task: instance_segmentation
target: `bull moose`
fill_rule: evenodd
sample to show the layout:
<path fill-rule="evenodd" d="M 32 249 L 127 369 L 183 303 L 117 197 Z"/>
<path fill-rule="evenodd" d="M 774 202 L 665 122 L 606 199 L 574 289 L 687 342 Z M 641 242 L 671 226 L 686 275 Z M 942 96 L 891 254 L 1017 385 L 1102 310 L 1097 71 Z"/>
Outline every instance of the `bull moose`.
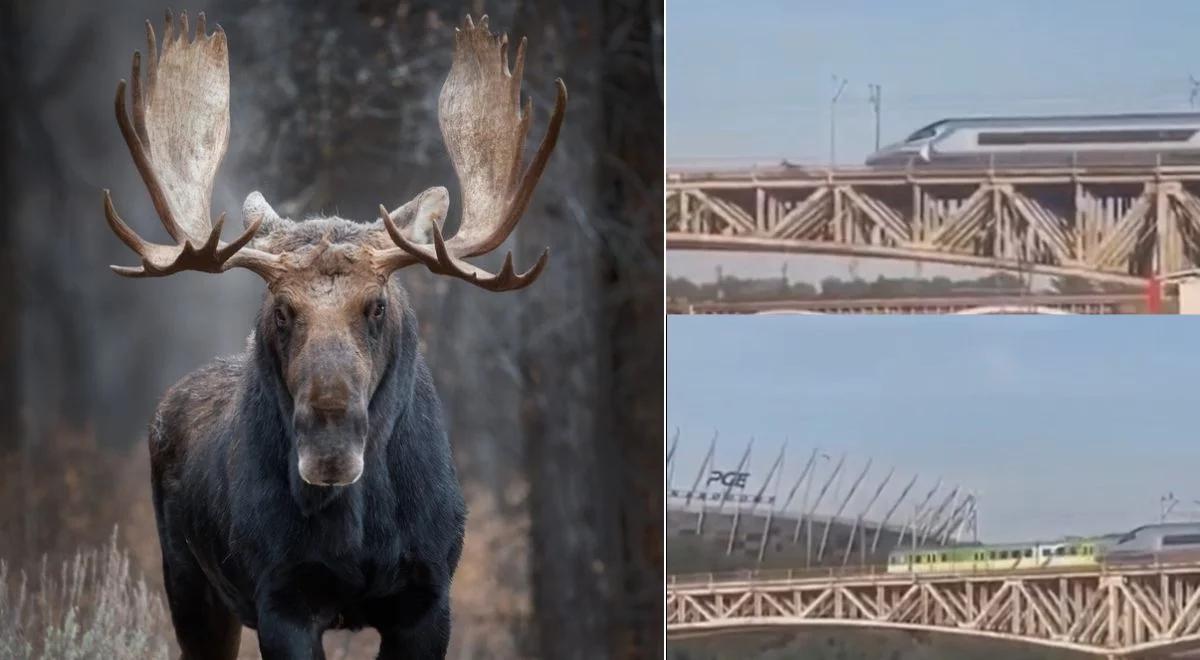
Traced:
<path fill-rule="evenodd" d="M 115 103 L 118 125 L 159 217 L 175 244 L 147 243 L 116 214 L 108 189 L 104 191 L 104 215 L 115 234 L 140 257 L 140 266 L 111 268 L 128 277 L 161 277 L 185 270 L 215 273 L 245 267 L 265 279 L 267 291 L 244 354 L 217 360 L 187 376 L 167 391 L 149 429 L 152 487 L 166 593 L 183 658 L 235 658 L 243 625 L 256 629 L 263 658 L 322 658 L 321 638 L 325 629 L 373 627 L 381 634 L 380 658 L 443 658 L 451 632 L 448 590 L 463 544 L 465 511 L 436 390 L 418 347 L 416 319 L 402 287 L 390 277 L 396 270 L 416 263 L 491 291 L 517 290 L 534 282 L 547 264 L 548 251 L 525 273 L 514 272 L 511 252 L 494 275 L 463 260 L 498 248 L 517 226 L 556 142 L 566 107 L 566 87 L 558 80 L 555 106 L 542 142 L 524 171 L 521 159 L 533 105 L 519 100 L 525 43 L 522 39 L 510 71 L 507 36 L 492 35 L 485 16 L 476 25 L 469 16 L 456 32 L 452 65 L 439 97 L 437 118 L 461 187 L 462 217 L 458 231 L 447 241 L 441 234 L 449 203 L 447 189 L 435 186 L 369 224 L 332 216 L 296 221 L 280 217 L 257 191 L 243 205 L 244 229 L 231 243 L 220 240 L 224 213 L 213 223 L 209 205 L 215 176 L 228 144 L 230 87 L 227 42 L 221 27 L 209 34 L 201 12 L 192 33 L 186 16 L 167 14 L 160 52 L 149 20 L 147 65 L 143 81 L 141 53 L 132 55 L 131 112 L 126 107 L 126 80 L 118 83 Z"/>

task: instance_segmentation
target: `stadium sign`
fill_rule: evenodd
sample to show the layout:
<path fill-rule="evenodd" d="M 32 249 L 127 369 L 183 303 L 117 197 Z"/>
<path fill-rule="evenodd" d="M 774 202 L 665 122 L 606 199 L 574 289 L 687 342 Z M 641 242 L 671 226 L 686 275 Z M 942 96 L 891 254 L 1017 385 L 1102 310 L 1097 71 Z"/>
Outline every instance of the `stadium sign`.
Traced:
<path fill-rule="evenodd" d="M 750 472 L 712 470 L 705 486 L 710 486 L 715 483 L 731 488 L 735 488 L 744 489 Z"/>

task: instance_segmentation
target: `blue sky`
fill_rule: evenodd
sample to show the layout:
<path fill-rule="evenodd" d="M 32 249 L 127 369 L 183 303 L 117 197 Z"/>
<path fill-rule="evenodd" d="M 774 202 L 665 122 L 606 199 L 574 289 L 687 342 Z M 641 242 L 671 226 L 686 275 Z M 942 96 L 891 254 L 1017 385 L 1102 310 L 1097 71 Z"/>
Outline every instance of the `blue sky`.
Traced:
<path fill-rule="evenodd" d="M 885 144 L 939 118 L 956 115 L 1083 113 L 1188 110 L 1191 72 L 1200 77 L 1199 3 L 1188 0 L 1161 0 L 1145 3 L 1110 0 L 1009 0 L 999 3 L 866 0 L 827 1 L 765 0 L 668 0 L 666 35 L 667 160 L 677 163 L 710 158 L 787 157 L 798 162 L 827 161 L 829 152 L 829 100 L 834 91 L 833 74 L 849 80 L 838 106 L 838 162 L 859 164 L 873 148 L 874 122 L 866 85 L 875 82 L 883 86 L 882 136 Z"/>
<path fill-rule="evenodd" d="M 1189 110 L 1190 72 L 1200 77 L 1199 1 L 1161 0 L 1145 3 L 1111 0 L 1008 0 L 999 3 L 868 0 L 745 0 L 668 0 L 666 43 L 666 137 L 668 166 L 732 166 L 786 159 L 804 163 L 828 163 L 830 106 L 835 74 L 849 81 L 837 107 L 837 160 L 841 165 L 861 164 L 874 145 L 874 115 L 868 100 L 868 83 L 883 86 L 882 142 L 894 141 L 935 120 L 950 116 L 1008 114 L 1062 114 Z M 815 282 L 825 275 L 849 276 L 849 260 L 842 258 L 672 252 L 667 259 L 668 274 L 709 282 L 719 262 L 728 274 L 757 277 L 775 276 L 786 260 L 794 277 Z M 877 260 L 857 260 L 854 273 L 862 277 L 915 275 L 913 265 Z M 981 271 L 926 263 L 920 276 L 978 277 Z"/>
<path fill-rule="evenodd" d="M 1200 318 L 1137 316 L 1100 319 L 1080 317 L 671 317 L 668 322 L 668 434 L 680 431 L 674 486 L 689 486 L 714 431 L 720 431 L 716 466 L 732 470 L 748 438 L 755 437 L 751 482 L 768 469 L 786 438 L 790 443 L 784 471 L 794 480 L 814 445 L 835 457 L 846 452 L 848 477 L 840 485 L 842 494 L 867 458 L 874 458 L 869 491 L 892 465 L 897 473 L 883 500 L 919 472 L 922 496 L 939 476 L 980 494 L 980 531 L 984 540 L 1014 540 L 1117 531 L 1157 520 L 1160 496 L 1171 490 L 1181 501 L 1178 511 L 1200 511 L 1200 446 L 1196 411 L 1200 400 Z M 853 502 L 866 504 L 862 490 Z"/>

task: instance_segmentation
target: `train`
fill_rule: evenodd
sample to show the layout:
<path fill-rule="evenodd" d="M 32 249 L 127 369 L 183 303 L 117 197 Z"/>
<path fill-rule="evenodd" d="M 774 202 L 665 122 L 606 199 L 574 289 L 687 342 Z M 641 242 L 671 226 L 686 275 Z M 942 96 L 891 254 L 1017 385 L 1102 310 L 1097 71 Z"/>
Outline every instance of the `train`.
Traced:
<path fill-rule="evenodd" d="M 866 159 L 866 165 L 874 168 L 967 167 L 1023 168 L 1070 166 L 1075 167 L 1173 165 L 1200 165 L 1200 113 L 1146 113 L 1103 115 L 947 118 L 922 127 L 901 141 L 881 148 Z"/>
<path fill-rule="evenodd" d="M 951 573 L 1031 570 L 1140 564 L 1200 562 L 1200 523 L 1160 523 L 1141 526 L 1123 534 L 1092 537 L 1067 538 L 1059 541 L 1000 544 L 974 544 L 906 549 L 897 548 L 888 554 L 887 573 Z"/>

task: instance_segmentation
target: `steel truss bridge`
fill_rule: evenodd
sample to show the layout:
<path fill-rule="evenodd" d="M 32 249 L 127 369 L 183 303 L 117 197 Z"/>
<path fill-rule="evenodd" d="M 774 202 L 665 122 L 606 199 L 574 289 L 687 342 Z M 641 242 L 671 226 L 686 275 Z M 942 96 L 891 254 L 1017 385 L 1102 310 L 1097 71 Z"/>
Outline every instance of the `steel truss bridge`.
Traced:
<path fill-rule="evenodd" d="M 1013 296 L 957 296 L 937 298 L 886 298 L 830 300 L 798 300 L 738 302 L 715 301 L 668 303 L 668 312 L 674 314 L 842 314 L 1081 314 L 1100 315 L 1144 312 L 1147 308 L 1147 297 L 1143 294 L 1100 293 L 1075 295 L 1058 294 Z"/>
<path fill-rule="evenodd" d="M 1056 276 L 1066 275 L 1143 285 L 1152 278 L 1164 278 L 1200 265 L 1200 167 L 1145 167 L 1111 168 L 1049 168 L 1018 170 L 809 170 L 805 169 L 667 174 L 667 249 L 822 254 L 916 260 Z"/>
<path fill-rule="evenodd" d="M 723 577 L 711 575 L 670 577 L 667 589 L 667 629 L 669 638 L 791 627 L 862 627 L 967 635 L 1056 647 L 1112 658 L 1149 656 L 1200 645 L 1200 563 L 1140 566 L 1117 569 L 1071 569 L 979 574 L 847 574 L 829 571 L 824 574 L 761 571 Z"/>

